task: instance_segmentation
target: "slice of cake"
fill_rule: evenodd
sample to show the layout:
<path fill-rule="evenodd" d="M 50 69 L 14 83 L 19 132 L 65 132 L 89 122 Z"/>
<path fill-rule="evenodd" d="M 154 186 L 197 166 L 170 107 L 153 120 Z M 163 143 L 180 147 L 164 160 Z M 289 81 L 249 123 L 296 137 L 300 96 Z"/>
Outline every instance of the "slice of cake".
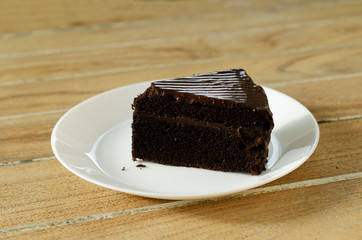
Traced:
<path fill-rule="evenodd" d="M 264 171 L 268 155 L 268 147 L 272 129 L 274 125 L 266 94 L 261 86 L 255 84 L 243 69 L 232 69 L 224 71 L 195 75 L 187 77 L 156 81 L 142 94 L 136 97 L 132 106 L 134 110 L 132 128 L 132 154 L 134 160 L 139 159 L 167 165 L 193 167 L 230 172 L 242 172 L 257 175 Z"/>

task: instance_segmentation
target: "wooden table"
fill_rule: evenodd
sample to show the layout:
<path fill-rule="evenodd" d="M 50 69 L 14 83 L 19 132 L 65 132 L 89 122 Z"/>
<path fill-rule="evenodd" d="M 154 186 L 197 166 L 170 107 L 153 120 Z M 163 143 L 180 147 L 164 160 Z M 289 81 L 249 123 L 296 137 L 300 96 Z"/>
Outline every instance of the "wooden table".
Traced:
<path fill-rule="evenodd" d="M 285 0 L 175 1 L 110 1 L 30 0 L 26 1 L 2 0 L 0 4 L 0 231 L 1 239 L 253 239 L 362 239 L 361 189 L 362 165 L 362 1 Z M 50 144 L 50 135 L 57 120 L 69 109 L 81 101 L 104 91 L 132 83 L 240 67 L 245 68 L 257 83 L 279 90 L 298 100 L 311 111 L 318 121 L 321 133 L 319 145 L 310 159 L 298 169 L 284 177 L 261 187 L 218 199 L 195 201 L 173 201 L 153 199 L 129 195 L 92 184 L 76 176 L 64 168 L 53 155 Z"/>

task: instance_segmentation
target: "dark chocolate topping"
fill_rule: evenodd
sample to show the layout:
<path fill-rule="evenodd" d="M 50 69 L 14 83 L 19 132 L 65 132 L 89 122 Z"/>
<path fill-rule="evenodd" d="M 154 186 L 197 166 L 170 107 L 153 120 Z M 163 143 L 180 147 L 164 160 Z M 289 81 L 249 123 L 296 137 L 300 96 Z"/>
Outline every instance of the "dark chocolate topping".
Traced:
<path fill-rule="evenodd" d="M 215 72 L 204 74 L 199 74 L 188 77 L 179 78 L 155 81 L 151 84 L 155 90 L 169 92 L 177 98 L 184 98 L 191 102 L 199 102 L 208 101 L 217 104 L 219 103 L 224 104 L 233 104 L 235 103 L 243 105 L 244 107 L 257 108 L 268 108 L 268 102 L 265 93 L 261 86 L 255 84 L 243 69 L 230 69 L 230 70 Z"/>

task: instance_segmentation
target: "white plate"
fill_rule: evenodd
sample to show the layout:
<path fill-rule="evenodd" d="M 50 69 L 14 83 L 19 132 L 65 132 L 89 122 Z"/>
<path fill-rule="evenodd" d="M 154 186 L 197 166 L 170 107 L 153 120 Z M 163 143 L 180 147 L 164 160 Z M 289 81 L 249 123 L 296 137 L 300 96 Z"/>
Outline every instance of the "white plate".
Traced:
<path fill-rule="evenodd" d="M 119 88 L 102 93 L 83 102 L 71 109 L 58 121 L 53 130 L 51 138 L 51 145 L 56 157 L 67 169 L 84 179 L 101 186 L 131 194 L 155 198 L 172 199 L 197 199 L 214 197 L 238 192 L 262 185 L 284 176 L 297 168 L 306 161 L 316 148 L 319 138 L 319 130 L 318 125 L 312 114 L 301 104 L 290 97 L 275 90 L 264 87 L 268 97 L 275 124 L 272 134 L 270 149 L 268 170 L 257 176 L 252 176 L 248 174 L 222 172 L 193 168 L 165 166 L 153 163 L 144 162 L 145 168 L 135 167 L 141 163 L 132 161 L 131 152 L 131 125 L 132 111 L 131 107 L 134 97 L 141 93 L 149 86 L 151 82 L 146 82 Z"/>

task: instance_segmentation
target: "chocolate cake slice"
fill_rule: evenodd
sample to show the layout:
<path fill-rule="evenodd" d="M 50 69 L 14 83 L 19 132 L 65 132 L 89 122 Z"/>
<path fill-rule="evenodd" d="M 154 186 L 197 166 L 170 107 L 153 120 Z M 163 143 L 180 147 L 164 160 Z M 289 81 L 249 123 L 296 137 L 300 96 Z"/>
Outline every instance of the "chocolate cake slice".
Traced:
<path fill-rule="evenodd" d="M 230 172 L 242 172 L 257 175 L 264 171 L 268 155 L 268 147 L 272 129 L 274 125 L 266 94 L 261 86 L 254 84 L 252 80 L 243 69 L 231 69 L 229 70 L 195 75 L 187 77 L 155 81 L 144 93 L 136 97 L 132 106 L 134 110 L 132 128 L 132 154 L 134 160 L 139 159 L 167 165 L 193 167 Z"/>

